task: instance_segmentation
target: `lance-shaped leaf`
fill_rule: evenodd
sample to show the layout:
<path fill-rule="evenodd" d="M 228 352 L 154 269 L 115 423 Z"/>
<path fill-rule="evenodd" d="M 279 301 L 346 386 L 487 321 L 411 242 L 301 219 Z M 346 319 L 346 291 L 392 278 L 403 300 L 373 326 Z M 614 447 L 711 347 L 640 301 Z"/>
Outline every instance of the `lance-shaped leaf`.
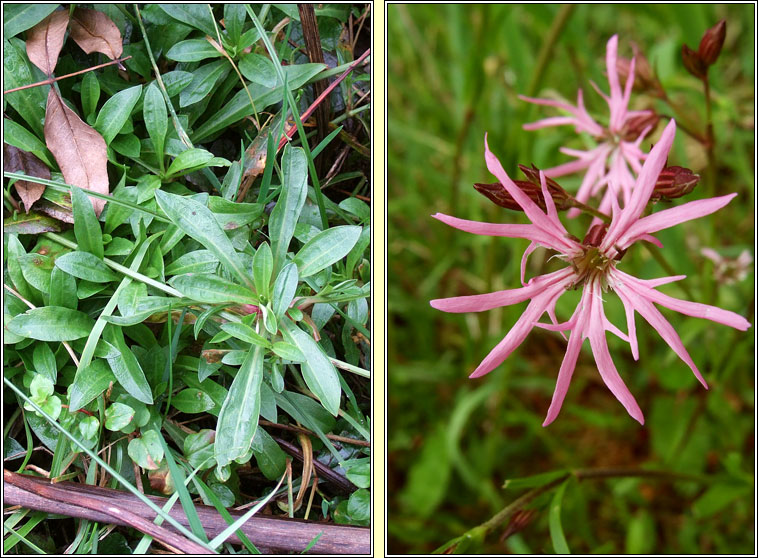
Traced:
<path fill-rule="evenodd" d="M 58 6 L 55 4 L 9 4 L 4 6 L 3 29 L 3 33 L 6 38 L 10 38 L 34 26 L 54 11 Z"/>
<path fill-rule="evenodd" d="M 106 144 L 110 144 L 129 119 L 131 112 L 139 99 L 141 94 L 142 86 L 138 85 L 133 87 L 122 90 L 111 97 L 103 106 L 98 114 L 95 125 L 95 129 L 101 133 Z"/>
<path fill-rule="evenodd" d="M 103 53 L 112 60 L 119 58 L 123 51 L 123 42 L 119 29 L 107 15 L 97 10 L 78 8 L 74 11 L 71 21 L 70 32 L 71 38 L 88 54 L 95 52 Z"/>
<path fill-rule="evenodd" d="M 299 273 L 301 278 L 310 276 L 340 260 L 349 253 L 360 237 L 362 230 L 360 226 L 336 226 L 328 229 L 317 234 L 304 245 L 295 257 L 294 261 L 297 265 Z"/>
<path fill-rule="evenodd" d="M 173 277 L 170 284 L 188 298 L 201 302 L 215 304 L 235 303 L 244 304 L 257 304 L 258 300 L 253 294 L 251 290 L 243 286 L 233 283 L 214 274 L 190 274 Z"/>
<path fill-rule="evenodd" d="M 163 161 L 164 147 L 168 124 L 167 115 L 167 111 L 165 101 L 155 82 L 151 82 L 145 90 L 143 105 L 143 111 L 145 126 L 149 136 L 153 143 L 156 155 L 159 159 L 162 169 Z"/>
<path fill-rule="evenodd" d="M 318 397 L 325 409 L 335 416 L 337 415 L 340 407 L 341 387 L 338 375 L 334 366 L 318 344 L 306 333 L 288 319 L 284 317 L 281 321 L 281 328 L 287 341 L 297 347 L 306 359 L 301 365 L 303 377 L 309 389 Z"/>
<path fill-rule="evenodd" d="M 105 194 L 109 194 L 109 183 L 107 169 L 107 149 L 103 137 L 91 127 L 84 123 L 63 101 L 54 88 L 51 88 L 48 96 L 44 130 L 46 144 L 54 156 L 63 174 L 66 183 L 75 185 L 81 188 Z M 100 214 L 106 202 L 90 196 L 96 215 Z"/>
<path fill-rule="evenodd" d="M 307 160 L 303 148 L 290 148 L 289 143 L 285 148 L 282 158 L 283 183 L 281 192 L 269 219 L 269 235 L 271 239 L 275 271 L 281 269 L 288 248 L 307 195 Z"/>
<path fill-rule="evenodd" d="M 29 59 L 48 76 L 52 75 L 57 63 L 58 57 L 64 42 L 65 32 L 69 21 L 68 10 L 60 10 L 52 13 L 31 29 L 27 35 L 26 48 Z"/>
<path fill-rule="evenodd" d="M 4 155 L 4 171 L 9 172 L 16 172 L 21 171 L 28 175 L 50 180 L 51 176 L 48 167 L 39 159 L 31 153 L 19 149 L 9 144 L 5 143 L 3 147 Z M 31 207 L 42 195 L 45 189 L 44 185 L 25 180 L 18 180 L 15 184 L 16 190 L 24 204 L 27 214 Z"/>
<path fill-rule="evenodd" d="M 71 190 L 71 195 L 74 219 L 74 230 L 79 250 L 91 253 L 102 260 L 104 253 L 102 233 L 100 226 L 92 206 L 83 190 L 74 186 Z"/>
<path fill-rule="evenodd" d="M 120 327 L 107 326 L 104 331 L 103 338 L 117 349 L 108 353 L 106 358 L 115 377 L 128 394 L 147 405 L 153 404 L 151 389 L 139 362 L 126 343 Z"/>
<path fill-rule="evenodd" d="M 219 225 L 209 209 L 200 203 L 190 198 L 155 190 L 155 198 L 161 208 L 172 222 L 176 225 L 186 234 L 199 242 L 207 249 L 214 253 L 223 265 L 242 282 L 252 288 L 252 282 L 245 272 L 245 265 L 233 246 L 231 242 Z"/>
<path fill-rule="evenodd" d="M 94 320 L 82 312 L 63 307 L 47 306 L 29 310 L 14 317 L 6 326 L 10 332 L 23 337 L 45 341 L 68 341 L 87 336 L 94 324 Z"/>
<path fill-rule="evenodd" d="M 261 401 L 261 384 L 263 376 L 263 359 L 265 348 L 255 344 L 250 350 L 236 375 L 222 406 L 219 416 L 214 451 L 218 466 L 223 468 L 234 460 L 244 456 L 249 450 L 258 425 Z"/>

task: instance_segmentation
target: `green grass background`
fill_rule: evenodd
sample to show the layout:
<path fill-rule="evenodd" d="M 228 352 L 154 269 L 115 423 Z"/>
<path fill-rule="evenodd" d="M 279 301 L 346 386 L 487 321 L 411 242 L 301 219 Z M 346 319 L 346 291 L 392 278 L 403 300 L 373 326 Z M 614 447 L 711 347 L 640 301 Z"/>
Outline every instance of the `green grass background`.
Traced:
<path fill-rule="evenodd" d="M 682 42 L 697 50 L 702 32 L 725 17 L 728 36 L 721 56 L 711 71 L 716 149 L 716 180 L 704 180 L 684 201 L 737 191 L 738 197 L 719 213 L 660 232 L 663 256 L 681 274 L 692 298 L 676 283 L 660 289 L 670 295 L 727 308 L 754 320 L 754 273 L 732 284 L 716 283 L 713 264 L 699 253 L 706 246 L 734 259 L 746 248 L 753 254 L 754 222 L 754 50 L 753 5 L 574 5 L 540 76 L 534 76 L 539 53 L 562 5 L 392 5 L 388 7 L 388 274 L 389 282 L 388 359 L 388 503 L 390 552 L 428 552 L 489 518 L 521 493 L 502 489 L 504 480 L 571 467 L 642 467 L 709 475 L 711 484 L 631 479 L 569 483 L 560 516 L 571 552 L 621 553 L 745 553 L 754 551 L 752 472 L 754 468 L 754 329 L 744 332 L 663 309 L 711 387 L 704 391 L 687 367 L 640 316 L 636 317 L 641 358 L 635 363 L 625 342 L 607 336 L 616 366 L 646 415 L 644 428 L 631 419 L 602 382 L 586 343 L 559 418 L 549 428 L 542 427 L 566 344 L 557 333 L 536 329 L 505 363 L 484 378 L 469 381 L 468 375 L 517 320 L 527 303 L 476 314 L 445 314 L 429 307 L 429 299 L 519 287 L 519 261 L 528 241 L 476 236 L 447 227 L 429 216 L 438 211 L 469 219 L 497 222 L 527 222 L 523 216 L 495 206 L 472 189 L 473 182 L 494 182 L 483 161 L 483 133 L 511 177 L 521 179 L 517 163 L 546 168 L 572 159 L 558 152 L 558 146 L 586 147 L 570 126 L 525 132 L 522 124 L 559 113 L 518 100 L 517 94 L 560 95 L 573 103 L 581 86 L 589 112 L 607 118 L 607 107 L 588 81 L 608 92 L 604 58 L 607 39 L 619 33 L 619 54 L 631 58 L 633 41 L 650 60 L 668 92 L 701 131 L 705 128 L 702 84 L 685 72 L 680 56 Z M 547 498 L 534 503 L 537 513 L 523 530 L 499 543 L 498 531 L 471 552 L 513 553 L 554 551 L 548 532 Z M 668 162 L 705 174 L 706 156 L 701 146 L 679 130 Z M 619 268 L 645 279 L 669 275 L 644 248 L 634 246 Z M 528 277 L 556 268 L 540 248 L 529 258 Z M 609 292 L 606 307 L 610 319 L 626 331 L 621 303 Z M 558 319 L 568 319 L 579 297 L 570 292 L 558 303 Z M 633 108 L 653 107 L 671 116 L 668 106 L 635 92 Z M 582 237 L 589 220 L 585 216 L 568 223 L 569 231 Z M 559 180 L 571 192 L 579 185 L 579 175 Z"/>

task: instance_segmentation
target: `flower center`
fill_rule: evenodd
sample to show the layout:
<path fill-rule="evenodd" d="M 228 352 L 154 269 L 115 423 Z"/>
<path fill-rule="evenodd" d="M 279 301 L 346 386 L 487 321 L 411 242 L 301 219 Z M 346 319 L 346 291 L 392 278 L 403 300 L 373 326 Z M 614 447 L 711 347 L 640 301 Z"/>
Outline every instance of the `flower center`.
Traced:
<path fill-rule="evenodd" d="M 575 288 L 587 282 L 591 282 L 594 280 L 600 280 L 602 289 L 606 290 L 608 286 L 606 278 L 607 272 L 615 263 L 615 260 L 605 255 L 598 247 L 585 245 L 583 251 L 573 259 L 570 262 L 577 276 L 576 280 L 572 283 L 571 288 Z"/>

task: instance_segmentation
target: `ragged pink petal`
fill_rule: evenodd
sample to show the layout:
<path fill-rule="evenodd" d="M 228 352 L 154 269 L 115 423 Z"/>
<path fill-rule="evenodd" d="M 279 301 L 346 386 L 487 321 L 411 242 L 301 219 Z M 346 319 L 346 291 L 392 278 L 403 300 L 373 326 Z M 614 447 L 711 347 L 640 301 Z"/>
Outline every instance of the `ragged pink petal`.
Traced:
<path fill-rule="evenodd" d="M 572 271 L 569 267 L 546 275 L 537 277 L 526 286 L 519 288 L 505 290 L 484 294 L 436 299 L 430 301 L 431 306 L 439 310 L 452 313 L 477 312 L 489 310 L 494 308 L 516 304 L 529 299 L 542 292 L 547 288 L 571 275 Z"/>
<path fill-rule="evenodd" d="M 646 296 L 627 284 L 616 286 L 616 292 L 624 294 L 630 301 L 636 311 L 658 332 L 661 337 L 674 351 L 691 369 L 693 373 L 703 386 L 708 389 L 707 383 L 692 360 L 678 335 L 672 326 L 654 306 Z"/>
<path fill-rule="evenodd" d="M 610 355 L 605 337 L 604 320 L 604 315 L 600 298 L 600 287 L 596 284 L 592 287 L 594 291 L 591 303 L 591 317 L 588 323 L 588 336 L 595 361 L 601 376 L 605 384 L 622 404 L 630 415 L 641 424 L 644 424 L 644 417 L 635 399 L 624 383 L 617 371 Z"/>
<path fill-rule="evenodd" d="M 632 244 L 644 235 L 656 232 L 679 224 L 687 221 L 705 216 L 715 212 L 727 205 L 737 194 L 733 193 L 723 196 L 692 201 L 679 206 L 663 210 L 644 217 L 634 222 L 618 240 L 617 245 L 623 249 Z"/>

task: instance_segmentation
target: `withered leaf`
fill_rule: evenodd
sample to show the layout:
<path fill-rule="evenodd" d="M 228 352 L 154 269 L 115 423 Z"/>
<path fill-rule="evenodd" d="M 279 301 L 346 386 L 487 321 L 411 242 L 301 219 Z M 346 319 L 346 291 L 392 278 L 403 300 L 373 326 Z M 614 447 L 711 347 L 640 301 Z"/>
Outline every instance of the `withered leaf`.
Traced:
<path fill-rule="evenodd" d="M 68 10 L 63 9 L 54 12 L 28 31 L 26 44 L 27 54 L 30 60 L 48 76 L 52 75 L 56 65 L 64 41 L 65 33 L 69 21 Z"/>
<path fill-rule="evenodd" d="M 123 49 L 123 42 L 119 29 L 107 15 L 100 11 L 78 7 L 74 12 L 71 22 L 70 33 L 71 37 L 86 53 L 99 52 L 114 60 L 121 56 Z"/>
<path fill-rule="evenodd" d="M 63 101 L 54 88 L 51 88 L 48 96 L 44 129 L 44 135 L 47 146 L 54 156 L 62 172 L 66 182 L 84 189 L 106 194 L 110 193 L 107 169 L 107 149 L 103 137 L 91 127 L 83 122 Z M 106 201 L 89 196 L 96 214 L 100 214 Z"/>
<path fill-rule="evenodd" d="M 3 233 L 16 234 L 39 234 L 45 232 L 58 232 L 62 229 L 59 222 L 45 215 L 32 211 L 25 215 L 17 214 L 10 218 L 4 220 L 3 229 Z"/>
<path fill-rule="evenodd" d="M 9 172 L 23 171 L 26 175 L 47 179 L 49 180 L 51 176 L 49 169 L 41 160 L 31 153 L 21 150 L 14 146 L 4 143 L 4 171 Z M 45 189 L 44 185 L 26 180 L 18 180 L 15 184 L 16 190 L 24 204 L 26 213 L 28 213 L 33 203 L 37 201 L 42 195 Z"/>

